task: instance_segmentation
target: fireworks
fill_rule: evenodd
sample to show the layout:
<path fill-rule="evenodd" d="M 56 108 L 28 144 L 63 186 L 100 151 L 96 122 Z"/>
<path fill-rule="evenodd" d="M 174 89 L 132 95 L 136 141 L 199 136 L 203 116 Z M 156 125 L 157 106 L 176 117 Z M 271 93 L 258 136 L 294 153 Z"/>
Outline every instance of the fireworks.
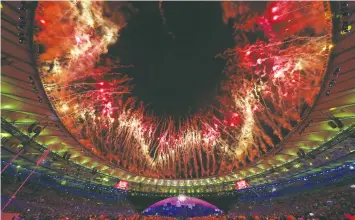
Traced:
<path fill-rule="evenodd" d="M 36 39 L 46 49 L 39 57 L 39 69 L 46 92 L 63 123 L 78 140 L 95 154 L 122 168 L 141 175 L 159 178 L 191 178 L 227 174 L 256 159 L 284 139 L 285 135 L 295 127 L 308 107 L 312 106 L 322 81 L 327 63 L 330 48 L 331 24 L 326 20 L 327 4 L 320 2 L 273 2 L 266 4 L 264 12 L 259 14 L 252 12 L 247 3 L 237 2 L 225 2 L 221 4 L 224 14 L 223 19 L 225 23 L 232 21 L 234 25 L 236 45 L 221 55 L 226 58 L 225 72 L 229 79 L 222 82 L 223 94 L 219 98 L 219 105 L 204 110 L 178 122 L 169 117 L 162 118 L 146 113 L 144 104 L 131 95 L 132 86 L 131 79 L 124 74 L 112 72 L 113 67 L 119 67 L 119 63 L 112 61 L 107 54 L 107 48 L 119 38 L 119 32 L 124 26 L 129 24 L 119 9 L 123 7 L 133 8 L 121 2 L 113 14 L 105 2 L 100 2 L 82 1 L 78 2 L 40 2 L 35 19 L 41 27 Z M 246 37 L 246 33 L 256 35 L 256 40 L 250 40 Z"/>

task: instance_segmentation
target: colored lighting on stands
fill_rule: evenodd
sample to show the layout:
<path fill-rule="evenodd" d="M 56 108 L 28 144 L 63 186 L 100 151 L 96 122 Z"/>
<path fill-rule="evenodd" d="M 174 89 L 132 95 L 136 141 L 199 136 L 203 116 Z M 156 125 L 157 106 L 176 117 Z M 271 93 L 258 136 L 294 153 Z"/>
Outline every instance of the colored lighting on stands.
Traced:
<path fill-rule="evenodd" d="M 283 186 L 289 184 L 295 183 L 296 182 L 308 180 L 308 178 L 330 174 L 330 172 L 342 171 L 343 172 L 347 170 L 344 168 L 349 168 L 350 170 L 354 169 L 353 165 L 348 164 L 344 164 L 344 165 L 329 169 L 316 173 L 296 179 L 275 183 L 269 184 L 265 184 L 260 186 L 256 186 L 239 190 L 239 192 L 250 192 L 250 190 L 255 191 L 253 190 L 258 190 L 267 189 L 268 187 L 272 187 L 276 189 L 275 186 Z M 51 176 L 47 174 L 43 174 L 59 181 L 63 181 L 76 184 L 82 184 L 90 188 L 95 189 L 99 186 L 100 187 L 105 190 L 107 190 L 113 192 L 112 190 L 113 188 L 106 187 L 102 185 L 101 186 L 94 183 L 86 183 L 78 181 L 72 180 L 66 180 L 62 177 L 56 176 Z M 338 178 L 343 176 L 347 174 L 345 174 L 340 176 L 338 175 L 332 176 L 322 181 L 317 181 L 317 184 L 329 181 L 338 179 Z M 125 190 L 120 191 L 120 193 L 124 193 L 123 194 L 128 192 L 132 195 L 144 195 L 142 194 L 132 193 L 135 191 L 128 191 L 128 186 L 127 189 Z M 233 191 L 235 192 L 222 192 L 222 194 L 234 195 L 233 194 L 238 191 Z M 11 166 L 15 168 L 20 165 L 15 164 L 11 162 Z M 27 171 L 31 171 L 32 170 L 25 167 L 23 169 Z M 195 189 L 191 189 L 189 193 L 192 192 L 193 194 L 194 190 Z M 6 161 L 2 160 L 3 163 L 9 163 Z M 154 196 L 158 196 L 161 194 L 154 194 Z M 44 175 L 38 172 L 34 172 L 41 175 Z M 127 187 L 128 185 L 128 181 L 121 181 L 123 182 L 127 182 Z M 174 193 L 176 193 L 176 189 L 175 188 Z M 178 194 L 174 195 L 178 196 Z M 121 189 L 116 188 L 119 190 Z M 349 186 L 352 187 L 352 185 Z M 199 190 L 196 191 L 199 192 Z"/>
<path fill-rule="evenodd" d="M 115 184 L 114 187 L 114 188 L 119 189 L 128 190 L 128 182 L 123 180 L 121 180 Z"/>
<path fill-rule="evenodd" d="M 245 189 L 250 187 L 250 184 L 245 180 L 239 180 L 241 181 L 236 181 L 235 185 L 235 189 L 239 190 L 241 189 Z"/>

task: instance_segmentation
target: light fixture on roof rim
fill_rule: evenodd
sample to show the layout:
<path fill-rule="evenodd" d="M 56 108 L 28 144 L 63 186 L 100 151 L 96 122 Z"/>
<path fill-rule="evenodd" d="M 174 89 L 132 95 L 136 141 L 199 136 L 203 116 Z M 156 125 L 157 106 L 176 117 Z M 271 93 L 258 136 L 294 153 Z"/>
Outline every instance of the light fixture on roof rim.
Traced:
<path fill-rule="evenodd" d="M 339 67 L 335 69 L 333 73 L 334 78 L 335 77 L 339 76 L 340 72 L 340 68 Z"/>

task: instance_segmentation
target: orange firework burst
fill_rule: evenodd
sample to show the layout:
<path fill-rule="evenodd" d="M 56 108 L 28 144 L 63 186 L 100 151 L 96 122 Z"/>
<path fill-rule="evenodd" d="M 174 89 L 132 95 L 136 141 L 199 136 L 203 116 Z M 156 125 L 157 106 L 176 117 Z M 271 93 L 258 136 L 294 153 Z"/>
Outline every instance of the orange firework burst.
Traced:
<path fill-rule="evenodd" d="M 63 123 L 80 143 L 102 158 L 106 158 L 119 167 L 150 177 L 173 178 L 188 178 L 227 174 L 251 162 L 283 140 L 287 133 L 295 128 L 307 108 L 312 105 L 321 85 L 328 59 L 331 35 L 331 23 L 326 20 L 327 4 L 322 2 L 280 2 L 264 3 L 264 12 L 254 13 L 251 8 L 252 3 L 230 2 L 221 4 L 224 14 L 223 19 L 225 23 L 234 22 L 236 46 L 221 55 L 227 59 L 225 70 L 228 79 L 222 82 L 223 91 L 218 105 L 204 110 L 176 123 L 171 117 L 163 118 L 146 113 L 144 104 L 140 103 L 131 94 L 132 88 L 131 79 L 126 75 L 111 71 L 120 64 L 107 57 L 108 46 L 117 41 L 120 31 L 127 22 L 120 9 L 126 7 L 135 10 L 129 5 L 120 3 L 113 14 L 105 2 L 77 1 L 79 2 L 40 2 L 36 16 L 40 31 L 34 38 L 45 48 L 39 59 L 39 69 L 46 92 Z M 248 40 L 246 33 L 254 33 L 259 38 L 252 40 Z"/>

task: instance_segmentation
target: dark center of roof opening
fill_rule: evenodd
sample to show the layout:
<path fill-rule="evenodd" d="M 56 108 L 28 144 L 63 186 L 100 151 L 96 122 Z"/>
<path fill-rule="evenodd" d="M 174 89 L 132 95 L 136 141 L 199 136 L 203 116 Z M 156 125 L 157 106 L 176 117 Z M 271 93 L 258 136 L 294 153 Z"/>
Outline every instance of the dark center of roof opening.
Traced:
<path fill-rule="evenodd" d="M 175 117 L 186 116 L 213 103 L 223 76 L 222 72 L 225 65 L 225 60 L 214 57 L 233 45 L 232 31 L 231 27 L 223 23 L 221 6 L 219 2 L 163 2 L 162 9 L 164 10 L 162 15 L 158 2 L 134 2 L 134 7 L 138 9 L 138 13 L 129 20 L 127 25 L 121 33 L 118 42 L 110 48 L 109 54 L 114 57 L 119 57 L 121 64 L 133 65 L 135 67 L 119 70 L 134 78 L 133 82 L 136 86 L 132 94 L 149 106 L 147 110 L 161 116 L 169 115 Z"/>

